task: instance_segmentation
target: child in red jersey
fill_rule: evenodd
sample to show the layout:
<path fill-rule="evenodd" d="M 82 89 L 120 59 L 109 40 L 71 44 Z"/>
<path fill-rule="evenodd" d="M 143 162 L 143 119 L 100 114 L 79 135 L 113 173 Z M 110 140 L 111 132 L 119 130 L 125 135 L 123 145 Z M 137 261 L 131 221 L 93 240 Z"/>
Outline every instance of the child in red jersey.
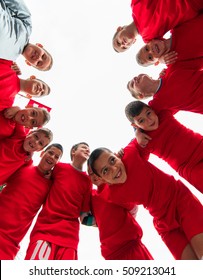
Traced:
<path fill-rule="evenodd" d="M 191 69 L 186 69 L 182 68 L 174 71 L 167 69 L 165 75 L 158 79 L 153 79 L 145 74 L 141 74 L 134 78 L 128 83 L 127 87 L 133 97 L 136 99 L 142 100 L 151 98 L 148 105 L 154 109 L 157 113 L 162 110 L 171 110 L 174 114 L 181 110 L 186 111 L 202 114 L 203 112 L 203 71 L 199 71 Z"/>
<path fill-rule="evenodd" d="M 41 152 L 41 160 L 37 166 L 32 165 L 20 167 L 8 180 L 6 186 L 2 191 L 0 195 L 0 210 L 2 214 L 0 217 L 0 260 L 9 260 L 14 259 L 20 247 L 20 243 L 27 232 L 28 231 L 33 220 L 41 206 L 44 203 L 52 184 L 51 175 L 54 167 L 58 162 L 62 156 L 63 150 L 62 145 L 54 143 L 47 147 L 44 151 Z"/>
<path fill-rule="evenodd" d="M 124 155 L 122 160 L 108 149 L 104 148 L 95 149 L 91 154 L 89 159 L 89 163 L 94 173 L 102 178 L 108 185 L 108 199 L 113 203 L 126 207 L 129 203 L 133 203 L 137 205 L 143 205 L 153 217 L 154 226 L 164 242 L 171 252 L 175 259 L 202 259 L 203 255 L 203 206 L 199 201 L 183 183 L 179 180 L 175 180 L 174 177 L 163 172 L 141 157 L 137 148 L 137 143 L 134 139 L 124 149 Z"/>
<path fill-rule="evenodd" d="M 128 104 L 125 109 L 126 116 L 131 123 L 131 125 L 137 128 L 136 133 L 137 138 L 141 147 L 137 146 L 141 155 L 148 159 L 150 153 L 152 153 L 164 160 L 184 178 L 201 192 L 203 193 L 203 180 L 202 176 L 203 164 L 203 136 L 185 127 L 175 119 L 170 111 L 166 110 L 162 110 L 158 114 L 148 105 L 140 101 L 133 101 Z M 146 133 L 148 137 L 148 140 L 145 136 Z"/>
<path fill-rule="evenodd" d="M 37 80 L 35 76 L 32 76 L 28 79 L 20 79 L 17 74 L 15 70 L 12 69 L 13 62 L 8 60 L 0 59 L 0 111 L 4 110 L 4 109 L 12 106 L 14 102 L 16 94 L 22 91 L 22 92 L 34 97 L 39 97 L 47 95 L 50 93 L 50 89 L 48 85 L 44 82 L 38 79 Z"/>
<path fill-rule="evenodd" d="M 127 25 L 118 27 L 116 32 L 113 38 L 113 47 L 115 51 L 119 52 L 123 52 L 130 48 L 135 42 L 138 35 L 142 36 L 143 41 L 147 42 L 155 38 L 161 38 L 170 30 L 179 25 L 196 17 L 201 9 L 203 9 L 203 4 L 201 0 L 177 0 L 174 5 L 174 2 L 170 0 L 142 0 L 138 1 L 136 0 L 132 0 L 131 4 L 132 12 L 133 22 Z"/>
<path fill-rule="evenodd" d="M 0 166 L 0 185 L 6 183 L 10 176 L 17 170 L 24 165 L 31 164 L 32 162 L 32 156 L 34 152 L 41 151 L 45 147 L 52 141 L 53 137 L 53 133 L 47 128 L 43 128 L 37 129 L 30 131 L 27 135 L 24 129 L 21 125 L 16 125 L 15 130 L 12 136 L 4 139 L 0 140 L 0 159 L 1 157 Z"/>
<path fill-rule="evenodd" d="M 96 176 L 89 166 L 88 171 L 89 175 L 93 184 L 97 186 L 97 189 L 92 189 L 92 197 L 91 202 L 92 208 L 92 212 L 96 221 L 99 230 L 99 234 L 101 245 L 101 253 L 105 260 L 153 260 L 152 256 L 141 240 L 143 234 L 142 230 L 140 226 L 135 219 L 136 215 L 133 216 L 132 213 L 137 207 L 133 205 L 129 205 L 129 210 L 113 203 L 109 202 L 106 197 L 106 190 L 108 187 L 103 182 L 100 177 Z"/>
<path fill-rule="evenodd" d="M 35 107 L 31 108 L 26 108 L 22 109 L 16 106 L 15 106 L 8 108 L 3 111 L 0 112 L 0 140 L 9 137 L 14 133 L 16 125 L 20 125 L 25 127 L 26 128 L 31 129 L 35 127 L 41 127 L 48 123 L 50 119 L 50 115 L 49 113 L 46 109 L 42 108 Z"/>
<path fill-rule="evenodd" d="M 165 56 L 169 53 L 176 52 L 178 55 L 177 59 L 172 64 L 168 65 L 169 68 L 174 69 L 178 67 L 185 61 L 189 61 L 194 69 L 201 69 L 203 66 L 202 58 L 203 56 L 203 39 L 198 35 L 202 33 L 203 18 L 203 14 L 200 14 L 195 18 L 180 25 L 174 28 L 171 32 L 171 37 L 167 39 L 161 39 L 155 38 L 143 46 L 138 52 L 136 56 L 137 62 L 142 66 L 147 66 L 151 65 L 156 64 Z M 187 63 L 184 63 L 184 69 L 187 65 Z M 198 60 L 201 58 L 200 62 Z M 196 61 L 193 60 L 196 59 Z M 167 59 L 166 62 L 167 65 Z"/>
<path fill-rule="evenodd" d="M 89 156 L 89 147 L 86 143 L 82 142 L 75 145 L 71 148 L 71 163 L 58 163 L 53 172 L 53 184 L 45 203 L 39 214 L 30 236 L 30 241 L 25 259 L 36 260 L 77 260 L 77 250 L 79 239 L 79 227 L 80 229 L 79 219 L 81 212 L 89 212 L 90 208 L 90 200 L 92 185 L 89 177 L 86 173 L 82 171 L 84 163 L 86 162 Z"/>

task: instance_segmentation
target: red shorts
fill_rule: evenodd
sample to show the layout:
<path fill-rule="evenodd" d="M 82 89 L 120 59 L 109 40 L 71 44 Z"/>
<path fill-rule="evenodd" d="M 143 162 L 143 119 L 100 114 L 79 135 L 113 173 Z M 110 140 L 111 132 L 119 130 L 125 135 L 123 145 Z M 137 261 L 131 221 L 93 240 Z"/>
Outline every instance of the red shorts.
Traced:
<path fill-rule="evenodd" d="M 46 241 L 40 240 L 37 241 L 29 245 L 25 258 L 25 260 L 77 260 L 77 252 L 75 249 L 66 247 L 62 247 L 52 243 Z"/>

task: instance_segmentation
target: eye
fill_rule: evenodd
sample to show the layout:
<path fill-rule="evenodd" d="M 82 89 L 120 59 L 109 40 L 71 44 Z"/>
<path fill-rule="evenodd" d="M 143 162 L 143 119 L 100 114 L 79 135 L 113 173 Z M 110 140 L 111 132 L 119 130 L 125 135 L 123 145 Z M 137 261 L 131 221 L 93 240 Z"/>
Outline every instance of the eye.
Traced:
<path fill-rule="evenodd" d="M 115 162 L 115 158 L 113 156 L 110 160 L 110 164 L 111 162 L 112 166 Z"/>
<path fill-rule="evenodd" d="M 33 126 L 37 126 L 37 122 L 34 120 L 33 119 L 31 123 L 32 125 Z"/>
<path fill-rule="evenodd" d="M 105 175 L 107 174 L 108 170 L 108 168 L 104 168 L 102 171 L 102 174 Z"/>
<path fill-rule="evenodd" d="M 40 140 L 39 145 L 43 147 L 44 146 L 43 141 L 42 143 Z"/>
<path fill-rule="evenodd" d="M 122 44 L 118 41 L 116 41 L 117 46 L 120 47 L 121 45 Z"/>
<path fill-rule="evenodd" d="M 42 61 L 38 61 L 37 64 L 37 66 L 42 66 L 43 65 Z"/>
<path fill-rule="evenodd" d="M 140 124 L 144 123 L 144 119 L 141 119 L 138 121 L 139 123 Z"/>
<path fill-rule="evenodd" d="M 152 55 L 149 55 L 148 58 L 148 60 L 153 61 L 153 59 Z"/>
<path fill-rule="evenodd" d="M 149 50 L 148 45 L 147 47 L 146 45 L 145 49 L 148 53 Z"/>
<path fill-rule="evenodd" d="M 45 53 L 42 55 L 42 59 L 45 60 L 47 56 Z"/>

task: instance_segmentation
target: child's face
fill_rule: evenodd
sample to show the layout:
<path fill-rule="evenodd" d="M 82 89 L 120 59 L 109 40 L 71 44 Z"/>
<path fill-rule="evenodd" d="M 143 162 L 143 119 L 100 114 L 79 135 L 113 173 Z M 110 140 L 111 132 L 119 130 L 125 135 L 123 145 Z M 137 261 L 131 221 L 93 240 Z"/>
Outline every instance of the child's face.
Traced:
<path fill-rule="evenodd" d="M 165 53 L 166 49 L 165 41 L 163 40 L 159 40 L 156 39 L 152 40 L 148 43 L 143 46 L 140 50 L 139 53 L 139 57 L 141 61 L 143 64 L 148 63 L 152 64 L 156 63 L 161 56 Z"/>
<path fill-rule="evenodd" d="M 25 151 L 30 152 L 41 151 L 44 147 L 48 145 L 50 141 L 44 133 L 40 131 L 41 132 L 37 132 L 38 131 L 28 134 L 24 141 L 23 147 Z"/>
<path fill-rule="evenodd" d="M 28 128 L 38 127 L 43 126 L 44 120 L 44 115 L 43 110 L 39 109 L 41 108 L 36 108 L 32 107 L 34 108 L 29 108 L 23 109 L 18 111 L 15 116 L 14 119 L 17 123 L 24 126 Z"/>
<path fill-rule="evenodd" d="M 44 152 L 42 152 L 42 156 L 39 165 L 40 169 L 44 171 L 49 171 L 57 164 L 60 159 L 62 155 L 62 151 L 56 147 L 53 146 Z"/>
<path fill-rule="evenodd" d="M 96 170 L 102 179 L 106 182 L 110 184 L 118 184 L 126 182 L 127 176 L 124 164 L 123 163 L 120 158 L 119 158 L 112 153 L 108 152 L 109 151 L 104 151 L 95 162 L 94 165 L 95 170 Z"/>
<path fill-rule="evenodd" d="M 51 58 L 49 54 L 42 48 L 36 45 L 31 44 L 29 43 L 26 47 L 23 52 L 23 55 L 28 62 L 35 67 L 41 70 L 43 70 L 47 69 L 51 62 Z"/>
<path fill-rule="evenodd" d="M 141 74 L 139 75 L 128 82 L 127 87 L 133 97 L 137 99 L 142 99 L 147 98 L 152 96 L 152 94 L 150 90 L 152 82 L 152 78 L 145 74 Z"/>
<path fill-rule="evenodd" d="M 146 131 L 152 131 L 157 129 L 159 125 L 159 121 L 158 117 L 154 111 L 150 108 L 146 107 L 144 107 L 140 114 L 138 116 L 134 117 L 134 122 L 135 126 L 140 128 Z"/>
<path fill-rule="evenodd" d="M 43 82 L 39 80 L 35 79 L 28 79 L 26 83 L 25 90 L 25 92 L 35 97 L 38 97 L 45 96 L 49 93 L 49 89 L 47 85 Z"/>
<path fill-rule="evenodd" d="M 121 27 L 118 27 L 117 31 L 118 30 L 119 30 L 113 41 L 113 45 L 114 49 L 115 49 L 119 52 L 123 52 L 130 48 L 132 45 L 136 40 L 133 34 L 132 34 L 127 30 L 126 30 L 125 26 Z"/>
<path fill-rule="evenodd" d="M 81 159 L 82 162 L 86 162 L 84 161 L 88 160 L 90 154 L 90 150 L 88 146 L 84 144 L 80 144 L 76 150 L 72 153 L 74 158 L 78 157 L 76 158 Z"/>

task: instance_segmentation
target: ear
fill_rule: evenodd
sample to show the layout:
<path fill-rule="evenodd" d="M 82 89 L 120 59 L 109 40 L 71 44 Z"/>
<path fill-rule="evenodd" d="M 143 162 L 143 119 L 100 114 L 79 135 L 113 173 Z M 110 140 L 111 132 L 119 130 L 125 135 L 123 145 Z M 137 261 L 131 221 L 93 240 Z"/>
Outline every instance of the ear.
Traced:
<path fill-rule="evenodd" d="M 32 97 L 32 95 L 28 94 L 26 94 L 26 98 L 31 99 Z"/>
<path fill-rule="evenodd" d="M 29 61 L 25 60 L 26 64 L 30 66 L 31 66 L 31 63 Z"/>
<path fill-rule="evenodd" d="M 39 43 L 36 43 L 37 46 L 41 48 L 43 48 L 43 45 Z"/>
<path fill-rule="evenodd" d="M 31 105 L 26 105 L 25 108 L 33 108 L 33 106 Z"/>
<path fill-rule="evenodd" d="M 117 32 L 121 31 L 121 30 L 124 28 L 120 26 L 117 28 Z"/>
<path fill-rule="evenodd" d="M 145 96 L 141 93 L 140 93 L 137 95 L 137 99 L 142 100 L 144 97 Z"/>
<path fill-rule="evenodd" d="M 36 79 L 36 76 L 32 75 L 31 74 L 30 79 Z"/>

